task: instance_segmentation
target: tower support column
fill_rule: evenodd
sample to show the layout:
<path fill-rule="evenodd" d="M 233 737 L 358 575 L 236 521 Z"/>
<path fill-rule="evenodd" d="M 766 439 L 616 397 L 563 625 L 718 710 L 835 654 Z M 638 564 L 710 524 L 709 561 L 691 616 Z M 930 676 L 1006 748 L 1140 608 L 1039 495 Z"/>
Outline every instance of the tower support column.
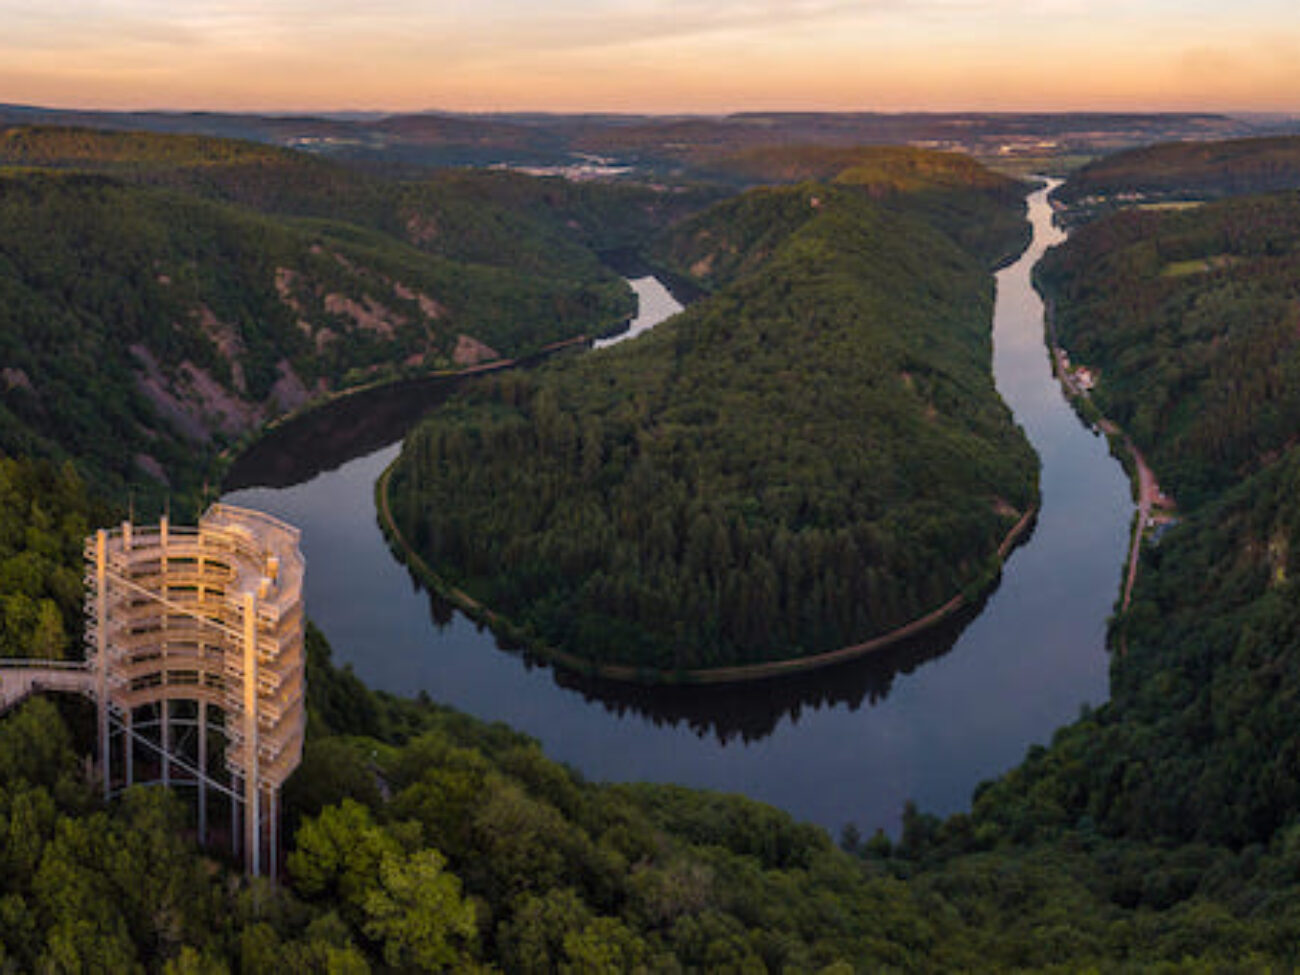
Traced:
<path fill-rule="evenodd" d="M 243 677 L 243 731 L 245 755 L 244 771 L 246 862 L 248 872 L 253 875 L 260 874 L 261 858 L 260 825 L 260 789 L 257 692 L 258 686 L 257 623 L 257 595 L 251 591 L 244 594 Z"/>
<path fill-rule="evenodd" d="M 200 700 L 198 704 L 198 760 L 199 776 L 197 786 L 198 826 L 198 840 L 200 845 L 207 845 L 207 735 L 208 705 L 206 701 Z"/>
<path fill-rule="evenodd" d="M 106 801 L 111 795 L 111 748 L 107 672 L 108 663 L 107 532 L 101 528 L 96 534 L 96 567 L 95 571 L 96 599 L 96 693 L 101 772 L 103 783 L 103 796 Z"/>

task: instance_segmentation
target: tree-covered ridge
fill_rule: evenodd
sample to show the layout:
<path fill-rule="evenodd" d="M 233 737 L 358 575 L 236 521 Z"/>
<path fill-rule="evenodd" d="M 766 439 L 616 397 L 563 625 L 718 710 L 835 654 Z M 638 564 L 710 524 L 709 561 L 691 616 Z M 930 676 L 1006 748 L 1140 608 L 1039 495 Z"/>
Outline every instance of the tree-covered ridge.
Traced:
<path fill-rule="evenodd" d="M 0 129 L 0 165 L 104 172 L 124 182 L 178 190 L 280 216 L 309 217 L 360 225 L 442 258 L 567 279 L 602 277 L 597 252 L 638 247 L 667 224 L 719 197 L 720 190 L 656 187 L 639 184 L 574 183 L 557 177 L 537 178 L 512 171 L 461 169 L 432 170 L 349 166 L 311 154 L 236 140 L 145 133 L 46 127 Z"/>
<path fill-rule="evenodd" d="M 1018 254 L 1028 242 L 1028 224 L 1022 219 L 1025 184 L 993 172 L 966 155 L 894 146 L 845 147 L 798 145 L 756 149 L 720 158 L 714 164 L 718 177 L 743 184 L 785 184 L 811 181 L 853 186 L 872 196 L 881 206 L 920 216 L 993 267 Z M 746 213 L 756 205 L 745 196 L 732 201 L 731 211 L 714 209 L 680 223 L 657 241 L 653 251 L 657 263 L 708 288 L 727 280 L 719 277 L 719 269 L 734 271 L 759 264 L 771 251 L 767 241 L 744 239 L 755 231 Z M 763 236 L 783 233 L 779 221 L 777 227 L 760 226 Z M 723 239 L 713 237 L 721 229 Z"/>
<path fill-rule="evenodd" d="M 1036 463 L 993 388 L 989 368 L 990 281 L 980 263 L 922 222 L 874 205 L 864 193 L 824 185 L 757 192 L 720 208 L 717 224 L 745 240 L 770 239 L 769 259 L 643 339 L 529 376 L 502 377 L 439 411 L 409 437 L 388 489 L 400 529 L 446 578 L 517 624 L 528 638 L 589 660 L 676 671 L 809 655 L 881 635 L 936 608 L 996 573 L 998 544 L 1036 499 Z"/>
<path fill-rule="evenodd" d="M 1226 196 L 1270 192 L 1300 188 L 1300 136 L 1278 136 L 1274 137 L 1188 142 L 1167 142 L 1123 151 L 1090 162 L 1071 175 L 1053 196 L 1061 202 L 1086 212 L 1097 212 L 1139 201 L 1147 202 L 1219 199 Z"/>
<path fill-rule="evenodd" d="M 1015 185 L 1013 181 L 986 168 L 967 155 L 912 148 L 905 146 L 843 146 L 804 144 L 757 147 L 734 153 L 719 154 L 711 164 L 720 175 L 753 183 L 795 183 L 807 181 L 829 182 L 837 179 L 867 188 L 877 195 L 939 189 L 998 189 Z"/>
<path fill-rule="evenodd" d="M 11 170 L 0 176 L 0 448 L 17 453 L 76 459 L 86 473 L 118 487 L 141 484 L 148 493 L 169 482 L 182 496 L 204 477 L 205 458 L 267 419 L 317 394 L 405 368 L 450 368 L 500 356 L 521 355 L 552 342 L 607 328 L 628 311 L 626 287 L 591 258 L 564 276 L 548 266 L 536 272 L 449 259 L 422 251 L 375 229 L 335 221 L 286 219 L 176 191 L 75 171 Z"/>
<path fill-rule="evenodd" d="M 12 126 L 0 130 L 0 163 L 10 166 L 77 168 L 128 166 L 178 166 L 220 165 L 238 162 L 298 161 L 300 155 L 260 143 L 195 135 L 165 135 L 146 132 L 116 131 L 59 126 Z"/>
<path fill-rule="evenodd" d="M 1040 268 L 1041 278 L 1055 298 L 1058 334 L 1073 358 L 1100 374 L 1093 396 L 1103 411 L 1129 431 L 1181 503 L 1192 504 L 1229 486 L 1294 442 L 1300 423 L 1300 317 L 1296 304 L 1296 281 L 1300 279 L 1300 192 L 1224 201 L 1191 211 L 1127 212 L 1079 228 L 1066 245 L 1049 254 Z"/>
<path fill-rule="evenodd" d="M 821 184 L 809 182 L 795 191 L 782 187 L 760 187 L 735 196 L 675 225 L 655 240 L 651 253 L 656 264 L 697 284 L 711 293 L 766 265 L 792 235 L 809 222 L 821 205 Z"/>

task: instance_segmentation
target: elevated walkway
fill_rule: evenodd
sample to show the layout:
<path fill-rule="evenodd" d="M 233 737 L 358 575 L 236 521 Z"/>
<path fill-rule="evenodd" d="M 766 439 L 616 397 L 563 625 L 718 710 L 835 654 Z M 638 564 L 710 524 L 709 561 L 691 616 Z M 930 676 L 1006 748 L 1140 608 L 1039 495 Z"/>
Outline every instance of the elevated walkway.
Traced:
<path fill-rule="evenodd" d="M 0 659 L 0 715 L 6 712 L 33 694 L 49 691 L 80 694 L 93 697 L 95 689 L 95 676 L 86 662 L 33 659 Z"/>

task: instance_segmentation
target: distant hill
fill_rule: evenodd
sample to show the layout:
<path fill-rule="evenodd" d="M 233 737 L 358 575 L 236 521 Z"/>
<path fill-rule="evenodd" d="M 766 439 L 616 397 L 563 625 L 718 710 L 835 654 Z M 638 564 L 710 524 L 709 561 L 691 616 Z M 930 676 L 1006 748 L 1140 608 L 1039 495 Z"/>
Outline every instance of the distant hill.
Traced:
<path fill-rule="evenodd" d="M 1090 214 L 1134 204 L 1218 199 L 1227 196 L 1300 188 L 1300 135 L 1263 138 L 1163 143 L 1125 151 L 1090 162 L 1072 175 L 1055 193 L 1056 200 Z"/>
<path fill-rule="evenodd" d="M 719 197 L 718 191 L 663 191 L 637 184 L 574 183 L 558 178 L 539 179 L 515 172 L 454 169 L 420 173 L 411 178 L 344 164 L 318 156 L 253 142 L 194 136 L 42 126 L 0 129 L 0 166 L 57 168 L 106 173 L 129 183 L 170 188 L 280 216 L 313 217 L 360 225 L 441 257 L 566 278 L 578 274 L 601 274 L 596 252 L 636 246 L 667 224 Z"/>
<path fill-rule="evenodd" d="M 840 146 L 808 143 L 792 145 L 765 146 L 720 154 L 701 166 L 718 176 L 750 184 L 837 180 L 861 186 L 878 195 L 893 192 L 913 192 L 952 189 L 990 188 L 1007 184 L 1007 180 L 963 154 L 934 152 L 902 146 Z"/>
<path fill-rule="evenodd" d="M 663 178 L 693 178 L 694 167 L 724 153 L 795 144 L 841 146 L 910 144 L 996 157 L 1006 152 L 1054 155 L 1094 155 L 1158 141 L 1236 137 L 1296 129 L 1285 120 L 1188 113 L 888 113 L 747 112 L 724 116 L 666 116 L 590 114 L 428 112 L 354 117 L 332 113 L 320 117 L 199 112 L 99 112 L 0 105 L 0 124 L 51 124 L 249 139 L 347 160 L 420 166 L 563 165 L 585 155 L 611 157 Z"/>

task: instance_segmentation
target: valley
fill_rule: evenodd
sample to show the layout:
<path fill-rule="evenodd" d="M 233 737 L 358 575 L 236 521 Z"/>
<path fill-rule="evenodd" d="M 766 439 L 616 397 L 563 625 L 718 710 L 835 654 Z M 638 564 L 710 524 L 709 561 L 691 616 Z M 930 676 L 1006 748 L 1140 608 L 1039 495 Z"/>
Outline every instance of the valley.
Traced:
<path fill-rule="evenodd" d="M 823 672 L 731 687 L 627 687 L 555 668 L 410 584 L 410 575 L 394 560 L 369 507 L 373 484 L 397 454 L 397 441 L 441 395 L 429 390 L 401 411 L 408 394 L 373 395 L 337 417 L 310 417 L 267 438 L 268 448 L 232 469 L 230 502 L 260 507 L 303 527 L 309 559 L 308 598 L 339 662 L 348 664 L 371 686 L 401 694 L 418 688 L 483 720 L 506 722 L 539 740 L 548 753 L 595 779 L 673 782 L 749 794 L 835 831 L 849 821 L 898 834 L 900 812 L 908 798 L 935 812 L 962 809 L 975 785 L 1017 760 L 1028 742 L 1040 741 L 1084 704 L 1105 700 L 1105 618 L 1113 601 L 1131 508 L 1121 469 L 1075 417 L 1056 390 L 1044 350 L 1042 312 L 1029 283 L 1029 269 L 1056 236 L 1042 190 L 1029 201 L 1036 241 L 1017 264 L 1000 272 L 993 335 L 993 367 L 998 389 L 1042 458 L 1043 507 L 1026 542 L 1010 555 L 995 591 L 929 632 Z M 349 432 L 372 416 L 392 419 L 349 446 Z M 295 471 L 280 460 L 296 454 L 305 460 Z M 310 460 L 321 453 L 331 458 L 326 470 Z M 1020 695 L 1020 707 L 1006 707 L 1008 693 Z M 947 716 L 941 728 L 926 719 L 935 713 Z"/>
<path fill-rule="evenodd" d="M 304 764 L 285 789 L 288 865 L 279 887 L 242 886 L 218 853 L 194 847 L 182 798 L 139 789 L 104 805 L 85 777 L 86 709 L 77 699 L 38 695 L 0 720 L 0 968 L 209 971 L 282 969 L 919 970 L 1295 966 L 1299 927 L 1294 853 L 1300 767 L 1291 711 L 1297 672 L 1295 383 L 1296 171 L 1286 140 L 1163 147 L 1113 155 L 1049 190 L 1075 228 L 1059 247 L 1045 189 L 1031 197 L 1029 250 L 1014 188 L 967 163 L 915 150 L 744 147 L 727 158 L 735 186 L 580 185 L 504 172 L 384 175 L 253 143 L 40 129 L 9 134 L 0 189 L 0 352 L 0 645 L 6 655 L 75 658 L 80 651 L 82 538 L 125 512 L 199 506 L 229 457 L 257 437 L 226 483 L 311 529 L 308 578 L 309 729 Z M 770 530 L 762 485 L 793 484 L 799 522 L 775 530 L 833 532 L 845 513 L 938 499 L 886 546 L 870 523 L 862 535 L 893 558 L 920 540 L 934 552 L 887 564 L 898 622 L 956 588 L 971 605 L 920 638 L 826 671 L 731 687 L 643 687 L 554 668 L 542 653 L 492 636 L 420 588 L 389 551 L 374 521 L 372 487 L 407 431 L 394 512 L 414 540 L 455 537 L 479 574 L 518 531 L 474 554 L 468 529 L 437 521 L 422 493 L 469 486 L 452 507 L 476 531 L 522 507 L 509 474 L 554 502 L 533 519 L 545 529 L 570 506 L 600 521 L 586 486 L 637 487 L 614 521 L 647 527 L 612 564 L 607 579 L 652 535 L 654 506 L 678 491 L 664 471 L 703 485 L 702 566 L 724 541 L 734 570 L 778 564 L 750 539 Z M 714 665 L 758 646 L 769 662 L 803 639 L 779 628 L 808 593 L 733 587 L 746 609 L 716 643 L 599 630 L 653 626 L 664 613 L 612 612 L 573 643 L 601 658 L 675 673 L 685 652 Z M 1073 413 L 1053 378 L 1036 285 L 1051 302 L 1060 346 L 1088 374 L 1092 401 L 1138 448 L 1179 503 L 1179 523 L 1142 545 L 1130 603 L 1119 602 L 1132 501 L 1108 443 Z M 551 344 L 617 331 L 632 307 L 630 291 L 600 255 L 629 249 L 704 295 L 677 317 L 615 347 L 482 377 L 435 375 L 478 358 L 527 360 Z M 1038 507 L 1033 535 L 989 575 L 967 575 L 1015 518 Z M 568 585 L 562 538 L 525 552 L 526 584 Z M 563 637 L 565 591 L 520 616 L 546 644 Z M 860 441 L 896 495 L 860 475 L 834 494 Z M 837 599 L 811 629 L 840 646 L 854 627 Z M 822 594 L 858 571 L 837 551 L 818 554 Z M 755 422 L 723 435 L 727 413 L 792 425 L 774 451 Z M 264 431 L 304 396 L 325 404 Z M 699 636 L 708 612 L 680 617 L 679 631 Z"/>

